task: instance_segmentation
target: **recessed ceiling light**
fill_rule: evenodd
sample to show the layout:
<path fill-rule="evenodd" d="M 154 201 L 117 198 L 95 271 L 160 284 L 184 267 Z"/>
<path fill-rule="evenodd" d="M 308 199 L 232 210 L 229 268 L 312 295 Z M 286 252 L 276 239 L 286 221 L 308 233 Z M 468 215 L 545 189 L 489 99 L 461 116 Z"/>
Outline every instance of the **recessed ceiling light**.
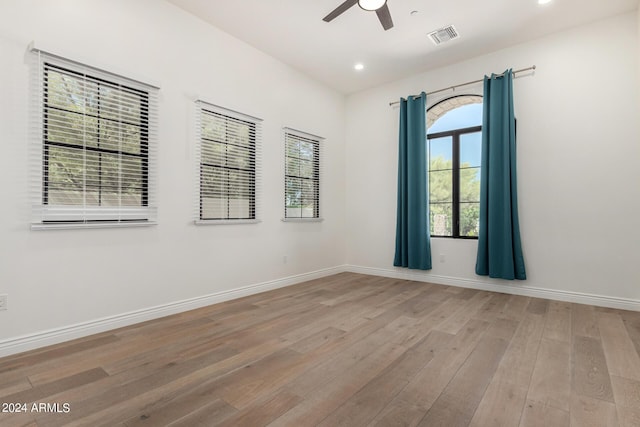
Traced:
<path fill-rule="evenodd" d="M 551 0 L 538 0 L 538 4 L 541 5 L 543 5 L 551 2 Z"/>
<path fill-rule="evenodd" d="M 364 69 L 364 65 L 362 63 L 358 63 L 354 65 L 354 69 L 358 71 L 360 71 Z"/>

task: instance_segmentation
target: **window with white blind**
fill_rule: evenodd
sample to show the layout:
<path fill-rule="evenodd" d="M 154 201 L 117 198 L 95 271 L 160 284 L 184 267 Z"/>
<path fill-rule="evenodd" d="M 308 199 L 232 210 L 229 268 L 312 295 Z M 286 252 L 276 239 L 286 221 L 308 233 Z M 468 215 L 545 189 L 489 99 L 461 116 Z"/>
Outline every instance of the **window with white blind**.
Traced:
<path fill-rule="evenodd" d="M 157 88 L 34 49 L 35 64 L 34 69 L 35 91 L 32 108 L 35 112 L 31 161 L 34 200 L 32 224 L 33 229 L 79 227 L 93 227 L 154 224 L 156 217 L 155 191 L 156 103 Z"/>
<path fill-rule="evenodd" d="M 284 220 L 320 220 L 321 156 L 321 142 L 323 138 L 289 128 L 284 128 L 285 148 L 285 211 Z"/>
<path fill-rule="evenodd" d="M 197 160 L 199 170 L 198 181 L 199 193 L 196 216 L 196 224 L 209 223 L 213 224 L 258 222 L 259 204 L 257 187 L 259 183 L 260 156 L 261 119 L 250 116 L 197 100 L 197 129 L 198 139 Z"/>

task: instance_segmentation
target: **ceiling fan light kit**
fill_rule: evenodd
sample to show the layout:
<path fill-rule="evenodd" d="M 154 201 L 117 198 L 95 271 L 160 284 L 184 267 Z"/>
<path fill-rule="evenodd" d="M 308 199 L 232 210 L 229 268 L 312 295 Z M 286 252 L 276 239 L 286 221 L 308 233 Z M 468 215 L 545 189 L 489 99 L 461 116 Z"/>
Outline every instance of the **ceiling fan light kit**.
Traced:
<path fill-rule="evenodd" d="M 387 4 L 387 0 L 346 0 L 322 19 L 326 22 L 330 22 L 355 5 L 358 4 L 360 8 L 366 11 L 375 11 L 378 18 L 385 31 L 393 27 L 393 22 Z"/>
<path fill-rule="evenodd" d="M 359 7 L 367 11 L 375 11 L 379 9 L 385 5 L 386 4 L 386 0 L 358 0 L 358 3 Z"/>

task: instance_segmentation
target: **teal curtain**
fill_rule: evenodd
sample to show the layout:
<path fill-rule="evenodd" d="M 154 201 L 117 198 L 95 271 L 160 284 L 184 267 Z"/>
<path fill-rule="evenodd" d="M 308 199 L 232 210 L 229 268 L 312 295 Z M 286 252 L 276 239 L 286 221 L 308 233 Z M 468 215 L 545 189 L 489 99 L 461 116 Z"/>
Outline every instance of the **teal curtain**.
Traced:
<path fill-rule="evenodd" d="M 480 209 L 480 221 L 476 273 L 494 278 L 526 280 L 526 274 L 519 229 L 516 170 L 516 125 L 513 102 L 513 74 L 510 69 L 503 74 L 484 78 L 484 85 L 481 172 Z"/>
<path fill-rule="evenodd" d="M 424 92 L 418 97 L 409 96 L 407 100 L 401 99 L 400 106 L 398 177 L 396 243 L 394 266 L 425 270 L 432 269 L 430 246 L 428 199 L 427 164 L 426 153 L 426 96 Z"/>

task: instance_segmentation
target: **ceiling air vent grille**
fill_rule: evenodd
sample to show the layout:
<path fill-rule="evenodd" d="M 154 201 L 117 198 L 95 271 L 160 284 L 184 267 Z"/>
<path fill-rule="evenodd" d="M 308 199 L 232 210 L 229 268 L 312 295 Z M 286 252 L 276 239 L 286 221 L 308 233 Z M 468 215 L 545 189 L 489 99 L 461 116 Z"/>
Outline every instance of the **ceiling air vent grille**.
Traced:
<path fill-rule="evenodd" d="M 431 32 L 428 35 L 431 40 L 436 45 L 449 41 L 453 39 L 459 38 L 459 34 L 453 25 L 448 26 L 444 27 Z"/>

